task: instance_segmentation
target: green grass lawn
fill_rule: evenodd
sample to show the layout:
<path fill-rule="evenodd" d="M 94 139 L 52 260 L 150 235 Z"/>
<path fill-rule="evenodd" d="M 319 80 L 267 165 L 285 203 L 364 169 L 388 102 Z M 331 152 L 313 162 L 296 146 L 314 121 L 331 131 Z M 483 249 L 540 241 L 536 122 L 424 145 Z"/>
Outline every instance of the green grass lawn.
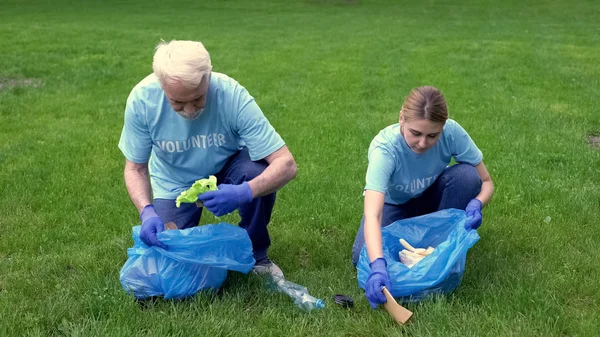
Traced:
<path fill-rule="evenodd" d="M 600 24 L 600 8 L 596 0 L 489 1 L 345 1 L 341 0 L 219 1 L 50 1 L 2 0 L 0 10 L 0 336 L 580 336 L 600 336 L 600 149 L 588 146 L 586 137 L 600 132 Z M 249 90 L 290 148 L 298 164 L 298 177 L 280 191 L 270 227 L 273 243 L 270 252 L 289 280 L 307 286 L 311 293 L 325 300 L 326 309 L 303 313 L 284 295 L 265 292 L 261 278 L 236 273 L 226 281 L 220 298 L 203 293 L 187 301 L 158 301 L 141 308 L 120 287 L 119 276 L 138 216 L 127 195 L 122 176 L 124 158 L 117 147 L 126 99 L 133 86 L 150 72 L 153 50 L 161 38 L 202 40 L 212 56 L 214 70 L 234 77 Z M 372 311 L 358 285 L 349 254 L 362 212 L 362 195 L 369 143 L 379 130 L 397 121 L 400 104 L 411 89 L 422 84 L 440 87 L 448 102 L 451 117 L 461 123 L 481 149 L 497 189 L 491 205 L 485 209 L 480 241 L 470 250 L 462 285 L 450 296 L 407 306 L 415 313 L 411 324 L 399 328 L 383 310 Z M 352 296 L 357 304 L 353 310 L 342 310 L 330 298 L 338 292 Z M 214 223 L 216 219 L 205 213 L 202 223 Z M 223 219 L 236 223 L 236 214 Z"/>

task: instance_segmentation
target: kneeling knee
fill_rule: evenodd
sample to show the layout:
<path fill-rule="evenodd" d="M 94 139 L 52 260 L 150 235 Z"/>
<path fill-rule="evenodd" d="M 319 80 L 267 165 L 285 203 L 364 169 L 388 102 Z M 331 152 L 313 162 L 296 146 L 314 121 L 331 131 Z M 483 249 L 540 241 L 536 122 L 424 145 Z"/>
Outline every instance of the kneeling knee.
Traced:
<path fill-rule="evenodd" d="M 464 188 L 469 189 L 476 190 L 478 194 L 482 185 L 482 181 L 476 168 L 469 164 L 458 164 L 453 167 L 456 170 L 455 175 L 460 178 L 461 184 Z"/>
<path fill-rule="evenodd" d="M 251 180 L 262 174 L 267 167 L 267 163 L 262 160 L 260 161 L 246 163 L 242 169 L 242 172 L 246 179 L 245 178 L 246 181 Z"/>

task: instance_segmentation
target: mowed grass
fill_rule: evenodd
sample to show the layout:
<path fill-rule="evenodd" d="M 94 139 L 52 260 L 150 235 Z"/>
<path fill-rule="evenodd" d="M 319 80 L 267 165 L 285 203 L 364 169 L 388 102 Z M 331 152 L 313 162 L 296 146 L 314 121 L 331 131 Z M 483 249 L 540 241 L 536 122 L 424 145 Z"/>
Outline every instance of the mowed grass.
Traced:
<path fill-rule="evenodd" d="M 0 336 L 554 336 L 600 336 L 600 149 L 588 146 L 585 137 L 600 133 L 599 93 L 600 9 L 595 0 L 486 1 L 298 1 L 28 1 L 6 0 L 0 4 L 0 320 Z M 153 49 L 160 40 L 187 39 L 203 41 L 212 56 L 214 70 L 234 77 L 249 90 L 296 157 L 299 177 L 280 191 L 270 227 L 273 242 L 270 254 L 291 281 L 307 286 L 312 295 L 325 299 L 326 309 L 304 313 L 286 296 L 265 291 L 261 278 L 234 273 L 226 282 L 219 298 L 204 293 L 185 301 L 157 301 L 141 307 L 120 288 L 119 273 L 131 244 L 131 227 L 139 222 L 121 177 L 124 159 L 118 148 L 125 102 L 131 88 L 151 71 Z M 383 310 L 372 311 L 358 286 L 349 255 L 362 212 L 362 195 L 369 143 L 381 128 L 396 122 L 401 103 L 412 87 L 435 85 L 446 95 L 452 117 L 464 126 L 484 153 L 484 160 L 496 184 L 496 194 L 485 212 L 480 241 L 470 250 L 462 285 L 451 295 L 408 306 L 415 314 L 411 324 L 399 328 Z M 352 296 L 357 304 L 353 310 L 343 310 L 330 299 L 336 292 Z M 213 223 L 217 220 L 205 213 L 202 223 Z M 223 219 L 236 223 L 236 214 Z"/>

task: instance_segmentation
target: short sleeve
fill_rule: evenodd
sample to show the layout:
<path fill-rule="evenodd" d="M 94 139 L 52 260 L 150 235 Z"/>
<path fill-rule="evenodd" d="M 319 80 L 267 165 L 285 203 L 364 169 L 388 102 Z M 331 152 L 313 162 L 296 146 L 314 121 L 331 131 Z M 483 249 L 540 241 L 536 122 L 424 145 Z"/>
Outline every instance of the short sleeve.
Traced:
<path fill-rule="evenodd" d="M 252 96 L 243 87 L 238 86 L 235 91 L 234 107 L 238 112 L 236 122 L 237 132 L 248 148 L 250 157 L 254 161 L 259 160 L 264 158 L 276 151 L 286 144 L 267 119 Z"/>
<path fill-rule="evenodd" d="M 387 194 L 387 189 L 393 173 L 395 169 L 395 161 L 388 151 L 380 147 L 374 147 L 369 151 L 368 160 L 369 160 L 366 177 L 366 183 L 365 190 L 372 190 Z"/>
<path fill-rule="evenodd" d="M 483 157 L 482 152 L 478 148 L 466 131 L 457 123 L 454 123 L 452 131 L 453 139 L 452 155 L 457 162 L 470 164 L 474 166 L 478 165 L 482 161 Z"/>
<path fill-rule="evenodd" d="M 152 148 L 152 142 L 147 123 L 145 119 L 145 105 L 132 93 L 128 99 L 125 111 L 124 124 L 119 143 L 119 148 L 128 160 L 135 163 L 145 163 L 149 161 Z"/>

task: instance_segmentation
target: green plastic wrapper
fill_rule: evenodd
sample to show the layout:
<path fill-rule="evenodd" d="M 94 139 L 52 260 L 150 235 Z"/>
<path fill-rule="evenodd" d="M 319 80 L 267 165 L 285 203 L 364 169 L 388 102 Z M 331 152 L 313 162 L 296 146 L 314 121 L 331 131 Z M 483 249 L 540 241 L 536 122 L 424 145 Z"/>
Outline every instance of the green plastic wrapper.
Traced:
<path fill-rule="evenodd" d="M 176 201 L 176 205 L 179 209 L 181 203 L 193 203 L 197 201 L 200 194 L 210 191 L 217 190 L 217 180 L 215 176 L 212 175 L 208 177 L 210 178 L 197 180 L 189 189 L 184 191 L 177 197 Z"/>

